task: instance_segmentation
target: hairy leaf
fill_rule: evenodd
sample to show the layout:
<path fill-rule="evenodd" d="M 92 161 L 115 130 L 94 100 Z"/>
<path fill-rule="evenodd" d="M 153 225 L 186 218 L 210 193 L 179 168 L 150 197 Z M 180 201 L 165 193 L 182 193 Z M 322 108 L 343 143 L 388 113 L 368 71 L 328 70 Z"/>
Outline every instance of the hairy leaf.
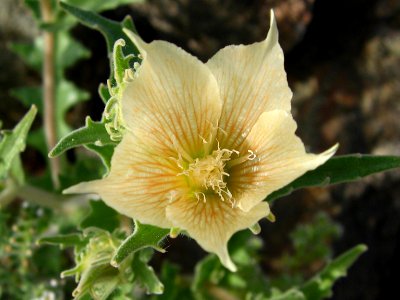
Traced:
<path fill-rule="evenodd" d="M 81 223 L 80 228 L 97 227 L 111 232 L 118 227 L 120 223 L 119 218 L 119 214 L 114 210 L 105 204 L 101 201 L 97 201 L 91 200 L 90 203 L 91 210 L 90 212 Z"/>
<path fill-rule="evenodd" d="M 123 39 L 119 39 L 114 43 L 113 50 L 113 61 L 112 59 L 113 67 L 113 72 L 116 83 L 119 85 L 123 84 L 125 75 L 125 70 L 130 69 L 130 61 L 134 59 L 134 55 L 130 54 L 126 56 L 125 56 L 123 52 L 123 48 L 126 44 L 124 40 Z"/>
<path fill-rule="evenodd" d="M 87 58 L 91 55 L 88 49 L 87 49 L 80 43 L 71 37 L 70 33 L 64 30 L 56 33 L 57 40 L 56 57 L 55 59 L 57 66 L 57 70 L 64 70 L 69 67 L 75 64 L 78 60 Z"/>
<path fill-rule="evenodd" d="M 70 5 L 79 7 L 86 10 L 93 11 L 98 11 L 96 12 L 113 9 L 121 5 L 127 4 L 140 3 L 145 1 L 143 0 L 115 0 L 111 1 L 97 0 L 64 0 L 64 2 L 69 4 Z"/>
<path fill-rule="evenodd" d="M 99 86 L 98 91 L 98 93 L 104 104 L 108 103 L 107 102 L 111 97 L 111 95 L 108 88 L 106 84 L 101 83 Z"/>
<path fill-rule="evenodd" d="M 283 293 L 279 293 L 279 294 L 268 298 L 268 300 L 312 300 L 305 297 L 305 295 L 299 290 L 295 288 L 293 288 Z"/>
<path fill-rule="evenodd" d="M 221 265 L 216 255 L 209 255 L 202 260 L 196 265 L 194 279 L 191 288 L 194 294 L 201 292 L 206 284 L 210 281 L 214 283 L 218 283 L 218 282 L 222 277 L 225 273 L 223 268 L 221 270 Z M 222 270 L 222 272 L 218 271 Z"/>
<path fill-rule="evenodd" d="M 96 122 L 87 117 L 85 127 L 82 127 L 64 136 L 50 152 L 48 157 L 55 157 L 60 155 L 67 150 L 76 147 L 83 145 L 89 144 L 93 144 L 98 146 L 109 145 L 115 145 L 115 143 L 111 140 L 109 135 L 105 128 L 104 123 L 100 122 Z"/>
<path fill-rule="evenodd" d="M 108 52 L 112 53 L 114 43 L 118 40 L 122 38 L 127 42 L 126 47 L 127 54 L 139 54 L 137 49 L 123 31 L 123 27 L 133 31 L 136 31 L 131 18 L 129 16 L 125 18 L 122 22 L 118 22 L 112 21 L 101 16 L 91 11 L 87 11 L 74 6 L 68 4 L 64 2 L 60 2 L 60 6 L 66 11 L 77 18 L 81 23 L 93 29 L 100 31 L 106 39 Z"/>
<path fill-rule="evenodd" d="M 89 94 L 85 91 L 78 88 L 71 82 L 63 79 L 58 82 L 56 90 L 56 111 L 57 129 L 57 133 L 59 137 L 68 134 L 71 130 L 70 126 L 65 122 L 65 116 L 69 109 L 78 103 L 85 100 L 89 99 Z"/>
<path fill-rule="evenodd" d="M 57 137 L 63 136 L 71 131 L 71 129 L 65 120 L 65 116 L 70 108 L 81 101 L 87 100 L 90 97 L 88 93 L 79 89 L 71 82 L 66 80 L 63 76 L 64 70 L 68 67 L 72 65 L 78 60 L 89 56 L 89 52 L 84 47 L 74 40 L 67 32 L 61 31 L 55 33 L 57 47 L 55 49 L 55 63 L 56 75 L 55 96 L 56 108 L 55 113 Z M 42 38 L 38 36 L 33 44 L 13 44 L 12 48 L 25 62 L 28 65 L 34 69 L 39 73 L 41 71 L 43 60 L 43 45 Z M 25 105 L 37 105 L 40 113 L 44 112 L 42 106 L 43 95 L 41 87 L 24 87 L 13 90 L 13 94 Z M 46 157 L 48 151 L 44 137 L 43 129 L 41 127 L 27 142 L 36 148 Z"/>
<path fill-rule="evenodd" d="M 98 146 L 94 144 L 88 144 L 84 147 L 91 151 L 97 154 L 101 159 L 104 165 L 107 169 L 108 170 L 110 170 L 111 166 L 111 161 L 115 146 L 110 144 L 111 145 Z"/>
<path fill-rule="evenodd" d="M 323 186 L 353 181 L 358 180 L 366 176 L 376 173 L 400 167 L 400 157 L 396 156 L 379 156 L 355 154 L 355 155 L 336 156 L 332 158 L 323 165 L 314 170 L 308 172 L 283 188 L 273 193 L 267 197 L 266 201 L 274 201 L 274 200 L 291 193 L 295 190 L 306 187 L 317 186 Z"/>
<path fill-rule="evenodd" d="M 92 298 L 96 300 L 104 300 L 109 299 L 109 297 L 114 291 L 122 281 L 120 277 L 118 277 L 118 271 L 110 269 L 110 274 L 104 275 L 106 274 L 100 274 L 99 278 L 96 278 L 95 282 L 91 288 L 90 288 L 89 292 Z M 94 270 L 97 268 L 103 270 L 109 266 L 103 267 L 99 266 L 92 269 Z M 94 272 L 96 276 L 96 273 Z M 92 277 L 95 278 L 95 276 Z"/>
<path fill-rule="evenodd" d="M 37 108 L 33 105 L 28 112 L 12 131 L 8 130 L 2 130 L 2 136 L 0 142 L 0 178 L 5 178 L 9 170 L 14 159 L 20 152 L 24 151 L 26 142 L 26 138 L 29 130 L 32 124 L 37 112 Z"/>
<path fill-rule="evenodd" d="M 53 236 L 40 238 L 37 242 L 39 244 L 45 244 L 58 245 L 63 248 L 65 247 L 69 247 L 81 245 L 85 244 L 84 238 L 83 238 L 81 234 L 75 233 L 71 234 L 57 235 Z"/>
<path fill-rule="evenodd" d="M 153 268 L 147 264 L 152 256 L 152 252 L 146 251 L 150 249 L 144 249 L 135 254 L 132 263 L 132 270 L 134 274 L 134 280 L 139 282 L 145 287 L 147 294 L 162 294 L 164 290 L 164 286 L 160 281 L 155 273 Z"/>
<path fill-rule="evenodd" d="M 315 300 L 324 299 L 332 295 L 332 288 L 334 284 L 338 279 L 347 275 L 347 271 L 351 266 L 358 258 L 358 257 L 368 249 L 365 245 L 359 245 L 354 247 L 338 257 L 328 264 L 322 271 L 307 282 L 301 287 L 302 292 L 303 292 L 307 299 Z"/>
<path fill-rule="evenodd" d="M 158 251 L 163 252 L 165 251 L 159 246 L 162 241 L 168 234 L 170 230 L 157 227 L 152 225 L 142 224 L 135 220 L 135 227 L 134 231 L 119 247 L 112 258 L 111 263 L 113 266 L 117 267 L 129 256 L 139 250 L 149 247 L 153 248 Z"/>
<path fill-rule="evenodd" d="M 43 105 L 42 98 L 43 96 L 41 87 L 36 86 L 34 87 L 22 87 L 14 89 L 13 88 L 10 92 L 12 96 L 17 98 L 21 101 L 23 105 L 27 107 L 32 107 L 30 106 L 34 105 L 37 107 L 39 115 L 40 114 L 42 114 L 43 110 Z"/>
<path fill-rule="evenodd" d="M 33 44 L 19 43 L 14 43 L 10 44 L 11 50 L 17 54 L 24 62 L 26 64 L 31 68 L 40 73 L 41 71 L 43 60 L 43 37 L 37 37 Z"/>

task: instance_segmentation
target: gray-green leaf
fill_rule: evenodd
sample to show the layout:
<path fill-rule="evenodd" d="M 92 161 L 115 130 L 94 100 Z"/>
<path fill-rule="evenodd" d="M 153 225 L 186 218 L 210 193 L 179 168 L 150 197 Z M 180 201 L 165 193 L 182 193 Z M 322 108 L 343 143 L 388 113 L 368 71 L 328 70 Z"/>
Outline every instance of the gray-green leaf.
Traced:
<path fill-rule="evenodd" d="M 5 178 L 8 172 L 15 157 L 21 152 L 25 149 L 27 135 L 30 128 L 35 117 L 37 112 L 37 108 L 33 105 L 28 112 L 12 131 L 6 130 L 2 130 L 2 137 L 0 141 L 0 178 Z"/>
<path fill-rule="evenodd" d="M 369 175 L 380 172 L 400 167 L 400 156 L 379 156 L 355 154 L 355 155 L 336 156 L 332 158 L 323 165 L 314 170 L 308 172 L 288 185 L 268 196 L 266 200 L 269 202 L 289 194 L 298 189 L 306 187 L 317 186 L 323 186 L 358 180 Z"/>
<path fill-rule="evenodd" d="M 62 248 L 76 246 L 85 244 L 84 238 L 83 238 L 81 234 L 75 233 L 70 234 L 57 235 L 53 236 L 45 237 L 40 238 L 37 242 L 39 244 L 45 244 L 58 245 Z"/>
<path fill-rule="evenodd" d="M 48 157 L 55 157 L 60 155 L 67 150 L 76 147 L 83 145 L 89 144 L 93 144 L 97 146 L 112 145 L 116 145 L 116 143 L 111 140 L 108 133 L 105 128 L 104 123 L 100 122 L 96 122 L 87 117 L 85 127 L 82 127 L 64 136 L 50 152 Z"/>
<path fill-rule="evenodd" d="M 125 18 L 122 22 L 117 22 L 109 20 L 91 11 L 87 11 L 68 4 L 64 2 L 60 2 L 60 6 L 66 11 L 75 17 L 83 24 L 93 29 L 100 31 L 106 39 L 108 52 L 112 53 L 114 43 L 118 40 L 122 38 L 127 42 L 126 47 L 127 54 L 132 54 L 136 55 L 140 53 L 127 36 L 123 31 L 123 27 L 133 31 L 136 31 L 131 18 L 129 16 Z"/>
<path fill-rule="evenodd" d="M 148 256 L 144 248 L 142 251 L 136 253 L 133 259 L 132 264 L 132 270 L 134 274 L 134 280 L 139 282 L 145 287 L 147 294 L 162 294 L 164 290 L 164 286 L 163 285 L 158 278 L 152 267 L 148 265 L 152 252 Z"/>
<path fill-rule="evenodd" d="M 130 255 L 142 249 L 149 247 L 153 248 L 158 251 L 163 252 L 165 251 L 159 246 L 162 241 L 168 234 L 170 230 L 157 227 L 152 225 L 142 224 L 135 220 L 135 229 L 132 235 L 129 236 L 119 247 L 116 251 L 111 261 L 111 264 L 116 267 L 117 267 Z"/>
<path fill-rule="evenodd" d="M 351 266 L 359 257 L 363 253 L 368 249 L 365 245 L 358 245 L 338 257 L 328 264 L 322 271 L 307 282 L 301 287 L 301 290 L 304 294 L 308 300 L 317 300 L 324 299 L 332 295 L 332 288 L 334 284 L 338 279 L 347 275 L 347 271 Z"/>

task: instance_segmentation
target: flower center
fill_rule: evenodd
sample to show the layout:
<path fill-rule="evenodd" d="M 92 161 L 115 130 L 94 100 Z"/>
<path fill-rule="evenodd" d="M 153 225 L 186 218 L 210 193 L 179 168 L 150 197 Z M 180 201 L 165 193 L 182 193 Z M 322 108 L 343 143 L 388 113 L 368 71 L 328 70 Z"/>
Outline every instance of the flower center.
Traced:
<path fill-rule="evenodd" d="M 189 165 L 187 169 L 180 173 L 187 176 L 189 181 L 190 187 L 194 190 L 194 194 L 198 200 L 206 201 L 206 194 L 213 192 L 219 195 L 222 201 L 226 200 L 232 201 L 232 195 L 227 186 L 227 184 L 224 179 L 225 176 L 229 176 L 229 174 L 225 172 L 224 168 L 226 164 L 231 158 L 232 153 L 237 152 L 226 149 L 219 149 L 213 151 L 211 154 L 203 158 L 197 158 L 191 163 Z"/>

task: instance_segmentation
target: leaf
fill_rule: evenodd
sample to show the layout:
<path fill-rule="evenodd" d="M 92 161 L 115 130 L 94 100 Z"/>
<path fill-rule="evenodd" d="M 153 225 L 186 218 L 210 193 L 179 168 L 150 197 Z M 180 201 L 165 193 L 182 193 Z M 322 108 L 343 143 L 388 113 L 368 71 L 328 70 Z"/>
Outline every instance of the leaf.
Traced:
<path fill-rule="evenodd" d="M 97 0 L 64 0 L 64 2 L 70 4 L 68 5 L 76 6 L 89 11 L 98 11 L 96 12 L 113 9 L 121 5 L 127 4 L 140 3 L 144 2 L 144 0 L 115 0 L 111 1 Z"/>
<path fill-rule="evenodd" d="M 113 50 L 113 57 L 112 61 L 113 67 L 113 72 L 115 80 L 117 84 L 117 85 L 121 85 L 124 83 L 125 71 L 125 70 L 130 69 L 130 61 L 134 59 L 134 55 L 130 54 L 130 55 L 125 56 L 123 52 L 123 48 L 126 44 L 124 40 L 123 39 L 119 39 L 114 43 Z"/>
<path fill-rule="evenodd" d="M 69 149 L 83 145 L 89 144 L 93 144 L 98 146 L 109 145 L 116 145 L 116 143 L 111 140 L 109 135 L 105 128 L 104 123 L 100 122 L 96 122 L 87 117 L 85 127 L 82 127 L 64 136 L 50 152 L 48 157 L 55 157 L 60 155 Z"/>
<path fill-rule="evenodd" d="M 283 293 L 268 298 L 268 300 L 312 300 L 310 299 L 305 297 L 305 296 L 302 292 L 295 288 L 293 288 Z"/>
<path fill-rule="evenodd" d="M 43 37 L 37 37 L 32 44 L 20 43 L 11 43 L 10 46 L 11 50 L 19 56 L 26 64 L 40 74 L 41 70 L 43 61 Z"/>
<path fill-rule="evenodd" d="M 209 255 L 196 264 L 194 279 L 191 288 L 193 293 L 197 293 L 203 290 L 204 285 L 211 281 L 216 284 L 218 283 L 221 278 L 225 275 L 225 270 L 221 266 L 219 260 L 216 255 Z M 222 270 L 222 272 L 219 271 Z"/>
<path fill-rule="evenodd" d="M 106 276 L 104 275 L 98 278 L 90 289 L 90 295 L 96 300 L 106 300 L 111 294 L 118 286 L 121 282 L 120 278 L 117 276 L 117 272 L 116 272 Z"/>
<path fill-rule="evenodd" d="M 12 96 L 17 98 L 21 101 L 23 105 L 27 107 L 31 107 L 31 105 L 35 105 L 37 108 L 39 113 L 42 114 L 43 110 L 42 94 L 42 90 L 41 87 L 35 87 L 37 86 L 33 87 L 22 87 L 14 89 L 13 88 L 10 92 Z"/>
<path fill-rule="evenodd" d="M 97 201 L 91 200 L 90 205 L 91 210 L 90 212 L 81 223 L 80 226 L 81 228 L 96 227 L 112 232 L 114 229 L 118 228 L 120 223 L 119 218 L 119 214 L 114 210 L 105 204 L 101 201 Z"/>
<path fill-rule="evenodd" d="M 107 102 L 111 97 L 111 95 L 108 88 L 105 84 L 101 83 L 99 86 L 98 90 L 98 94 L 99 94 L 104 104 L 108 103 Z"/>
<path fill-rule="evenodd" d="M 27 135 L 30 128 L 32 124 L 37 112 L 37 108 L 33 105 L 28 112 L 12 131 L 7 130 L 3 130 L 2 133 L 3 135 L 0 141 L 0 178 L 5 178 L 8 172 L 15 157 L 21 152 L 25 149 Z"/>
<path fill-rule="evenodd" d="M 334 284 L 338 279 L 347 275 L 347 270 L 359 257 L 363 253 L 368 249 L 365 245 L 359 245 L 354 247 L 338 257 L 328 264 L 322 271 L 307 282 L 300 288 L 308 300 L 317 300 L 326 298 L 332 296 L 332 288 Z"/>
<path fill-rule="evenodd" d="M 280 190 L 276 191 L 267 197 L 266 201 L 274 201 L 274 200 L 291 193 L 295 190 L 306 187 L 328 185 L 358 180 L 369 175 L 380 172 L 400 167 L 400 156 L 379 156 L 355 154 L 355 155 L 336 156 L 329 160 L 323 165 L 314 170 L 308 172 Z"/>
<path fill-rule="evenodd" d="M 70 247 L 80 245 L 82 245 L 86 243 L 84 239 L 81 234 L 75 233 L 71 233 L 73 234 L 68 234 L 58 235 L 47 237 L 43 237 L 38 240 L 37 241 L 38 244 L 45 244 L 58 245 L 63 248 L 66 247 Z"/>
<path fill-rule="evenodd" d="M 45 158 L 48 151 L 44 132 L 43 128 L 37 128 L 39 129 L 32 130 L 29 134 L 27 140 L 27 144 L 38 150 Z"/>
<path fill-rule="evenodd" d="M 19 155 L 16 155 L 13 160 L 9 171 L 9 175 L 15 182 L 18 186 L 22 186 L 24 184 L 25 180 L 25 175 L 21 159 Z"/>
<path fill-rule="evenodd" d="M 139 54 L 138 50 L 131 41 L 128 37 L 123 31 L 123 27 L 128 29 L 137 32 L 133 24 L 132 20 L 129 16 L 125 18 L 122 22 L 117 22 L 109 20 L 91 11 L 87 11 L 68 4 L 65 2 L 60 2 L 60 6 L 66 11 L 77 18 L 81 23 L 93 29 L 100 31 L 106 39 L 107 45 L 108 53 L 112 53 L 114 43 L 118 40 L 122 38 L 126 41 L 126 50 L 127 54 Z"/>
<path fill-rule="evenodd" d="M 90 57 L 90 52 L 84 46 L 71 37 L 68 31 L 62 30 L 55 33 L 57 47 L 55 47 L 55 70 L 62 76 L 65 69 L 71 66 L 80 59 Z M 43 64 L 43 38 L 39 35 L 32 44 L 20 43 L 12 43 L 10 46 L 11 50 L 17 54 L 27 65 L 35 70 L 39 73 L 41 72 Z"/>
<path fill-rule="evenodd" d="M 66 270 L 61 273 L 62 278 L 69 276 L 75 276 L 76 281 L 80 281 L 73 293 L 74 299 L 84 299 L 87 294 L 91 295 L 93 299 L 105 299 L 121 284 L 126 280 L 131 268 L 130 266 L 131 260 L 127 260 L 127 264 L 123 264 L 119 269 L 112 267 L 109 263 L 116 246 L 122 242 L 123 233 L 119 231 L 115 231 L 111 233 L 105 230 L 93 227 L 84 230 L 82 237 L 83 244 L 75 245 L 74 250 L 75 265 L 72 269 Z"/>
<path fill-rule="evenodd" d="M 57 131 L 57 136 L 62 136 L 70 132 L 70 127 L 65 121 L 65 116 L 70 108 L 81 101 L 88 99 L 89 95 L 88 93 L 79 89 L 72 83 L 65 80 L 61 80 L 56 89 L 56 109 Z M 24 87 L 12 90 L 12 95 L 16 97 L 26 106 L 37 105 L 39 113 L 43 114 L 42 93 L 42 89 L 39 87 Z M 39 150 L 44 156 L 47 156 L 47 148 L 44 135 L 43 128 L 39 128 L 30 134 L 28 138 L 28 144 Z"/>
<path fill-rule="evenodd" d="M 162 295 L 161 299 L 165 300 L 188 299 L 193 298 L 189 296 L 191 293 L 186 286 L 182 286 L 182 278 L 179 277 L 180 270 L 179 266 L 171 263 L 167 260 L 164 260 L 162 266 L 160 274 L 161 279 L 164 285 L 164 291 Z M 179 295 L 183 293 L 187 293 L 188 295 Z"/>
<path fill-rule="evenodd" d="M 89 51 L 71 37 L 69 33 L 65 30 L 61 31 L 59 30 L 53 33 L 56 40 L 55 53 L 55 69 L 56 73 L 55 78 L 55 116 L 57 137 L 63 136 L 71 131 L 71 129 L 64 119 L 68 110 L 76 104 L 89 98 L 89 94 L 85 91 L 80 90 L 71 82 L 63 78 L 65 69 L 73 64 L 78 60 L 89 56 Z M 28 65 L 40 73 L 42 68 L 43 60 L 43 41 L 42 37 L 37 37 L 33 44 L 12 44 L 11 47 L 24 61 Z M 43 112 L 42 102 L 43 96 L 41 87 L 23 87 L 13 91 L 14 95 L 21 100 L 24 105 L 37 105 L 39 109 L 39 113 Z M 48 151 L 42 127 L 35 135 L 37 138 L 31 143 L 32 139 L 27 141 L 37 149 L 46 157 Z"/>
<path fill-rule="evenodd" d="M 87 293 L 90 293 L 93 299 L 98 300 L 105 300 L 115 289 L 121 282 L 118 269 L 113 268 L 107 263 L 95 264 L 91 263 L 91 264 L 87 266 L 80 279 L 77 287 L 73 292 L 74 299 L 79 299 Z M 66 277 L 69 271 L 69 270 L 62 272 L 62 277 Z"/>
<path fill-rule="evenodd" d="M 150 260 L 152 255 L 152 250 L 150 253 L 146 253 L 147 248 L 143 250 L 135 254 L 132 263 L 132 268 L 134 275 L 134 280 L 139 282 L 145 287 L 147 294 L 162 294 L 164 290 L 164 286 L 160 281 L 155 273 L 153 268 L 147 264 Z"/>
<path fill-rule="evenodd" d="M 161 241 L 167 236 L 170 230 L 157 227 L 152 225 L 142 224 L 135 220 L 135 228 L 133 233 L 126 239 L 123 242 L 116 251 L 112 259 L 111 258 L 111 263 L 114 267 L 118 267 L 128 256 L 142 249 L 149 247 L 153 248 L 158 251 L 163 252 L 165 251 L 160 246 Z"/>
<path fill-rule="evenodd" d="M 89 98 L 89 93 L 78 88 L 71 82 L 64 79 L 60 79 L 57 84 L 56 91 L 56 109 L 55 113 L 57 122 L 57 137 L 63 136 L 69 133 L 71 129 L 65 120 L 65 116 L 69 109 L 76 104 Z"/>
<path fill-rule="evenodd" d="M 57 38 L 56 57 L 56 61 L 57 67 L 56 65 L 57 70 L 63 72 L 67 68 L 75 64 L 78 60 L 90 57 L 90 53 L 88 49 L 87 49 L 80 43 L 73 38 L 71 36 L 68 31 L 64 30 L 62 31 L 57 31 L 56 38 Z"/>
<path fill-rule="evenodd" d="M 25 5 L 31 9 L 35 18 L 38 19 L 42 18 L 41 17 L 40 2 L 39 0 L 24 0 Z"/>
<path fill-rule="evenodd" d="M 84 146 L 86 148 L 97 154 L 101 159 L 104 165 L 107 169 L 107 171 L 110 170 L 111 166 L 111 161 L 115 146 L 113 145 L 106 145 L 101 147 L 94 144 L 88 144 Z"/>

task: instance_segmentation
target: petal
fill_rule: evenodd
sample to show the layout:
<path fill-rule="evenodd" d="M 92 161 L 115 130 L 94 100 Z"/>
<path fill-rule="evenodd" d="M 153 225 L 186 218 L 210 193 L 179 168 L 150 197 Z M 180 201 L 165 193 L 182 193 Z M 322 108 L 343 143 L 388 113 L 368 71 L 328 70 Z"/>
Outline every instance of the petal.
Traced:
<path fill-rule="evenodd" d="M 229 46 L 221 50 L 206 63 L 217 79 L 223 104 L 222 113 L 219 121 L 220 133 L 217 138 L 223 148 L 237 149 L 244 140 L 259 117 L 263 112 L 278 109 L 290 111 L 290 104 L 292 93 L 288 85 L 284 65 L 283 51 L 278 43 L 278 34 L 277 27 L 273 12 L 271 10 L 271 20 L 270 29 L 267 37 L 264 41 L 250 45 Z"/>
<path fill-rule="evenodd" d="M 236 267 L 230 258 L 227 248 L 228 241 L 233 234 L 238 231 L 247 228 L 251 226 L 270 213 L 269 207 L 266 202 L 260 203 L 248 212 L 244 212 L 237 208 L 233 208 L 230 203 L 221 201 L 218 196 L 207 196 L 206 202 L 193 198 L 181 198 L 171 203 L 167 208 L 167 216 L 175 226 L 187 231 L 191 237 L 195 239 L 201 247 L 207 251 L 215 253 L 220 259 L 222 264 L 230 270 L 235 271 Z"/>
<path fill-rule="evenodd" d="M 297 126 L 291 115 L 284 111 L 278 110 L 263 113 L 251 131 L 242 147 L 241 151 L 246 152 L 245 148 L 253 151 L 256 156 L 254 160 L 247 160 L 245 163 L 234 166 L 230 171 L 230 177 L 229 186 L 231 191 L 237 202 L 239 207 L 246 211 L 250 210 L 253 206 L 262 201 L 267 196 L 274 191 L 280 189 L 308 171 L 312 170 L 326 162 L 336 151 L 337 145 L 319 155 L 311 154 L 306 153 L 303 143 L 295 134 Z"/>
<path fill-rule="evenodd" d="M 207 67 L 196 58 L 173 44 L 162 41 L 155 41 L 149 44 L 144 42 L 132 32 L 126 32 L 138 47 L 144 59 L 138 71 L 138 76 L 127 85 L 122 97 L 122 112 L 127 127 L 134 132 L 144 132 L 151 135 L 160 147 L 175 150 L 188 159 L 203 155 L 203 138 L 208 138 L 209 134 L 215 129 L 220 114 L 222 103 L 219 97 L 219 88 L 213 75 Z"/>
<path fill-rule="evenodd" d="M 112 207 L 122 214 L 126 215 L 141 222 L 162 227 L 170 227 L 171 223 L 166 219 L 165 208 L 168 202 L 173 198 L 175 193 L 183 187 L 184 183 L 181 176 L 175 176 L 179 171 L 175 162 L 163 157 L 162 153 L 154 152 L 150 142 L 146 137 L 138 137 L 129 132 L 124 135 L 122 140 L 115 150 L 112 160 L 110 174 L 104 179 L 88 182 L 83 182 L 64 191 L 66 193 L 96 193 L 103 199 L 106 204 Z"/>

